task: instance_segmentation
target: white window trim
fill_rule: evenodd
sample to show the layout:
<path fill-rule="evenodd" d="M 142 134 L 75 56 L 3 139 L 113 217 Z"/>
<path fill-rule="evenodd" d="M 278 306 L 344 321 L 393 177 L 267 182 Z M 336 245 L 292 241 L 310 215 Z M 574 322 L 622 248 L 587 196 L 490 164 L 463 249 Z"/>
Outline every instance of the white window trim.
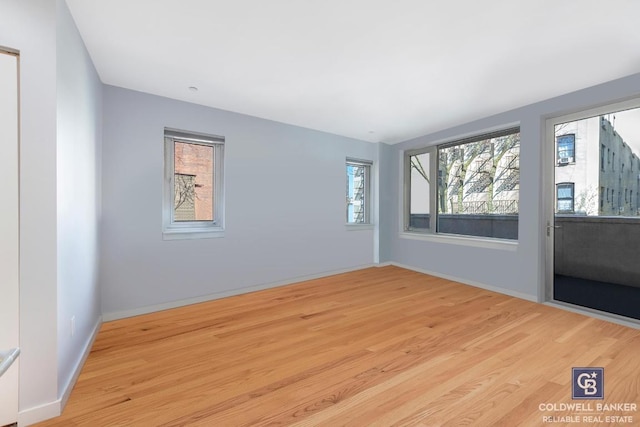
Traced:
<path fill-rule="evenodd" d="M 224 147 L 225 137 L 165 128 L 164 135 L 164 158 L 163 203 L 163 240 L 195 239 L 224 237 Z M 174 201 L 174 147 L 176 141 L 213 147 L 214 166 L 213 177 L 214 182 L 213 189 L 213 195 L 214 217 L 212 221 L 198 221 L 178 222 L 174 221 L 174 211 L 173 207 Z"/>
<path fill-rule="evenodd" d="M 429 242 L 459 245 L 470 247 L 477 247 L 487 249 L 510 251 L 516 251 L 519 245 L 517 240 L 495 238 L 472 236 L 448 234 L 444 233 L 433 233 L 425 231 L 406 231 L 400 233 L 399 237 L 403 239 L 416 240 Z"/>
<path fill-rule="evenodd" d="M 345 170 L 348 165 L 361 166 L 365 166 L 365 187 L 364 191 L 365 215 L 364 222 L 360 223 L 352 222 L 346 222 L 345 224 L 348 230 L 362 230 L 373 229 L 372 216 L 372 210 L 373 206 L 371 202 L 372 190 L 372 176 L 373 162 L 369 160 L 350 158 L 346 158 L 345 166 Z"/>

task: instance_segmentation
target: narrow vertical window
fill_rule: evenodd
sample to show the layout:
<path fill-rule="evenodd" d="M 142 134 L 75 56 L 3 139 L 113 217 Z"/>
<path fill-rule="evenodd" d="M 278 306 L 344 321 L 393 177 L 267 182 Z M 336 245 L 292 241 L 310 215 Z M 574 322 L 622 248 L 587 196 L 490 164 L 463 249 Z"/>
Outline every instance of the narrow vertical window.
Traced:
<path fill-rule="evenodd" d="M 165 239 L 184 238 L 218 237 L 223 229 L 222 169 L 224 138 L 215 136 L 165 129 L 165 181 L 163 218 Z"/>
<path fill-rule="evenodd" d="M 347 159 L 346 164 L 346 218 L 347 224 L 370 224 L 370 176 L 372 163 L 368 161 Z"/>
<path fill-rule="evenodd" d="M 407 216 L 405 227 L 408 230 L 413 230 L 417 231 L 430 229 L 432 192 L 431 181 L 431 160 L 432 152 L 435 152 L 435 146 L 433 148 L 416 152 L 410 152 L 405 155 L 405 168 L 409 174 L 406 179 L 407 203 Z"/>

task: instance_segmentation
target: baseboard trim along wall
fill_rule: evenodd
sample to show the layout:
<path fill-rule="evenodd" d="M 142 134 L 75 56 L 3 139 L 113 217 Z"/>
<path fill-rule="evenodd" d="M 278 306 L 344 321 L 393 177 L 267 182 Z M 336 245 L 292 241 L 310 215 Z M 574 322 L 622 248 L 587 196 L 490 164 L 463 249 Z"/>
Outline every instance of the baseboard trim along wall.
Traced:
<path fill-rule="evenodd" d="M 146 306 L 130 310 L 108 313 L 103 313 L 102 317 L 104 322 L 126 318 L 180 307 L 205 302 L 223 298 L 277 287 L 284 286 L 299 282 L 317 279 L 338 274 L 346 273 L 376 266 L 379 264 L 373 264 L 362 265 L 344 269 L 330 271 L 316 274 L 301 276 L 281 281 L 267 283 L 230 290 L 205 295 L 197 297 L 179 300 L 156 305 Z"/>
<path fill-rule="evenodd" d="M 54 400 L 55 401 L 19 412 L 18 417 L 18 424 L 20 427 L 24 427 L 59 416 L 61 413 L 61 399 Z"/>
<path fill-rule="evenodd" d="M 101 315 L 97 320 L 83 349 L 81 357 L 78 360 L 75 366 L 72 374 L 62 390 L 61 397 L 61 413 L 65 407 L 78 378 L 87 359 L 88 358 L 103 321 Z"/>
<path fill-rule="evenodd" d="M 388 264 L 402 268 L 425 274 L 449 280 L 461 283 L 467 285 L 510 296 L 538 303 L 539 302 L 537 296 L 518 292 L 499 287 L 494 286 L 457 277 L 423 269 L 395 262 L 392 262 Z"/>
<path fill-rule="evenodd" d="M 68 400 L 80 374 L 103 322 L 101 317 L 99 317 L 83 349 L 82 354 L 75 366 L 72 374 L 62 390 L 60 397 L 55 401 L 36 407 L 25 410 L 19 412 L 18 417 L 18 425 L 21 427 L 27 426 L 59 416 L 62 412 Z"/>

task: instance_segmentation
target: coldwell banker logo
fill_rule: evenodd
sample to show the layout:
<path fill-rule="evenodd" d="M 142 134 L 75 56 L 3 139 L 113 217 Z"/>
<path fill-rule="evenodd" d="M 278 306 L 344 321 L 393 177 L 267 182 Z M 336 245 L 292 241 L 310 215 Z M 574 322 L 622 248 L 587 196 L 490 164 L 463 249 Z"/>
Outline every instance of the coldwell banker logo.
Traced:
<path fill-rule="evenodd" d="M 572 370 L 572 399 L 604 399 L 604 368 L 600 367 L 574 367 Z"/>

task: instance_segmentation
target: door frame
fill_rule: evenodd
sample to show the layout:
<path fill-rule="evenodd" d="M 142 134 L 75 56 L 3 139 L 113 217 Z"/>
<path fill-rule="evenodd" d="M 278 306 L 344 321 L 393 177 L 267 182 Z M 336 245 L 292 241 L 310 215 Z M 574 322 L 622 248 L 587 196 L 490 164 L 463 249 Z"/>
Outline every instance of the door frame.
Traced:
<path fill-rule="evenodd" d="M 626 317 L 615 314 L 554 300 L 554 250 L 555 194 L 555 126 L 562 123 L 569 122 L 629 109 L 640 108 L 640 97 L 635 96 L 627 99 L 614 101 L 546 118 L 544 125 L 544 137 L 542 147 L 542 203 L 543 211 L 541 229 L 544 241 L 544 274 L 541 286 L 543 301 L 545 302 L 572 308 L 576 311 L 611 320 L 615 320 L 628 326 L 638 327 L 637 323 Z"/>
<path fill-rule="evenodd" d="M 2 210 L 0 227 L 4 233 L 8 233 L 9 238 L 3 241 L 2 251 L 5 257 L 2 277 L 3 285 L 8 285 L 5 296 L 8 306 L 0 307 L 4 312 L 2 322 L 7 322 L 8 327 L 2 335 L 0 346 L 4 363 L 0 363 L 0 388 L 0 392 L 7 400 L 6 405 L 0 408 L 0 426 L 7 423 L 17 422 L 19 409 L 19 363 L 17 359 L 19 352 L 19 313 L 20 275 L 19 277 L 20 249 L 19 223 L 20 219 L 20 166 L 19 162 L 20 142 L 20 61 L 19 52 L 0 46 L 0 54 L 5 61 L 8 56 L 14 59 L 8 61 L 8 67 L 16 69 L 10 73 L 10 79 L 16 78 L 14 83 L 7 82 L 11 92 L 15 91 L 16 99 L 8 101 L 9 119 L 0 126 L 15 127 L 11 132 L 2 130 L 3 134 L 10 139 L 9 145 L 3 147 L 5 163 L 2 164 L 3 172 L 3 177 L 9 185 L 9 200 L 6 210 Z"/>

